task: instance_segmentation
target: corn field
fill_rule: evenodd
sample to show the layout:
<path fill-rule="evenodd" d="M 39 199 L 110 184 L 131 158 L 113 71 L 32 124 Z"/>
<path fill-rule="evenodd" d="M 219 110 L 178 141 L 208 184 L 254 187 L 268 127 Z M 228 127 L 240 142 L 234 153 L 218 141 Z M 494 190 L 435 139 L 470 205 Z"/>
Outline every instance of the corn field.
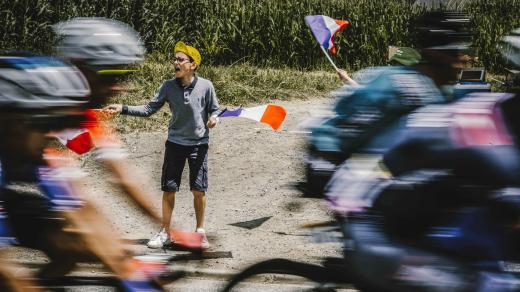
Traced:
<path fill-rule="evenodd" d="M 28 50 L 37 52 L 50 53 L 53 45 L 52 24 L 78 16 L 98 16 L 116 19 L 128 23 L 138 31 L 145 42 L 148 50 L 168 54 L 178 40 L 183 40 L 201 49 L 205 62 L 217 65 L 244 63 L 262 66 L 289 67 L 300 69 L 311 69 L 328 66 L 317 44 L 303 20 L 304 16 L 311 14 L 322 14 L 338 19 L 348 20 L 351 24 L 335 38 L 339 53 L 334 57 L 339 66 L 352 69 L 385 63 L 388 46 L 414 46 L 408 22 L 427 8 L 412 5 L 410 0 L 199 0 L 51 0 L 0 0 L 0 50 Z M 475 51 L 481 63 L 491 70 L 498 70 L 504 64 L 496 47 L 501 37 L 520 25 L 520 0 L 466 0 L 463 8 L 470 13 L 475 24 Z"/>

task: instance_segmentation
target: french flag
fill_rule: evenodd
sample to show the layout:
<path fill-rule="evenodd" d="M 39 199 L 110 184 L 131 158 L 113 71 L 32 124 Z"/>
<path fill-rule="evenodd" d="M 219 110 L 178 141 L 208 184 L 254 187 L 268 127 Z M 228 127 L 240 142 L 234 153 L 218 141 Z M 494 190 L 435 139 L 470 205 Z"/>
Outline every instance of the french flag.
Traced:
<path fill-rule="evenodd" d="M 248 108 L 240 108 L 235 110 L 231 110 L 225 109 L 220 113 L 219 117 L 241 117 L 251 119 L 259 122 L 268 124 L 275 130 L 279 129 L 285 119 L 286 113 L 285 109 L 281 106 L 271 104 L 266 105 Z"/>
<path fill-rule="evenodd" d="M 334 43 L 334 35 L 338 32 L 344 29 L 350 22 L 343 20 L 336 20 L 324 15 L 309 15 L 304 18 L 305 22 L 312 32 L 318 42 L 322 47 L 330 50 L 332 54 L 336 54 L 336 49 Z"/>

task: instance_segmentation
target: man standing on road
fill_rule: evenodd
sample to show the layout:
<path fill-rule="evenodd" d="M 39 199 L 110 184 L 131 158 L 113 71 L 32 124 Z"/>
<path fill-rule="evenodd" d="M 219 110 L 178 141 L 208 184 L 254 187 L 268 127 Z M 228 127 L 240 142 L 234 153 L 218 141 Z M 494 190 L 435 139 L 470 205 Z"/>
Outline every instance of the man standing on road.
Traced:
<path fill-rule="evenodd" d="M 205 195 L 208 185 L 208 153 L 209 129 L 214 127 L 218 121 L 219 106 L 212 82 L 194 74 L 201 63 L 201 55 L 197 49 L 182 42 L 178 42 L 175 47 L 174 52 L 173 66 L 175 70 L 175 79 L 165 80 L 154 96 L 147 104 L 139 106 L 111 105 L 104 109 L 112 112 L 135 116 L 148 117 L 158 111 L 168 101 L 172 116 L 168 131 L 168 138 L 165 145 L 165 151 L 161 182 L 161 188 L 163 192 L 162 203 L 162 230 L 150 239 L 147 245 L 151 248 L 160 248 L 175 241 L 170 237 L 169 232 L 176 193 L 179 189 L 182 174 L 186 161 L 188 159 L 190 187 L 194 197 L 194 207 L 196 215 L 196 231 L 202 235 L 202 248 L 209 248 L 209 243 L 204 231 Z"/>

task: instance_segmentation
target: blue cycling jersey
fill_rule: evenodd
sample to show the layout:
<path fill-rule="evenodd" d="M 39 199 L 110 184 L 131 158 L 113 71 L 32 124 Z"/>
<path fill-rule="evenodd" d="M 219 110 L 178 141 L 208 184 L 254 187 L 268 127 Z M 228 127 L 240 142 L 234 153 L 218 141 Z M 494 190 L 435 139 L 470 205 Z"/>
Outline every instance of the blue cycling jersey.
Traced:
<path fill-rule="evenodd" d="M 2 203 L 5 199 L 2 191 L 7 188 L 11 188 L 13 184 L 20 182 L 28 183 L 32 183 L 37 186 L 41 193 L 47 199 L 49 211 L 60 211 L 69 210 L 83 206 L 83 201 L 75 195 L 66 177 L 63 176 L 63 173 L 60 169 L 47 166 L 37 166 L 27 167 L 17 173 L 16 178 L 12 179 L 7 178 L 5 174 L 5 170 L 0 162 L 0 246 L 10 245 L 16 242 L 15 238 L 12 233 L 7 219 L 8 215 L 5 211 Z"/>
<path fill-rule="evenodd" d="M 35 183 L 44 196 L 49 200 L 49 206 L 50 210 L 57 211 L 65 210 L 82 206 L 82 201 L 74 193 L 66 177 L 63 176 L 63 172 L 59 168 L 55 168 L 48 166 L 35 166 L 24 169 L 24 172 L 29 172 L 28 174 L 22 175 L 25 179 L 22 181 L 27 182 Z M 0 199 L 1 197 L 1 189 L 8 187 L 13 182 L 6 179 L 1 162 L 0 164 Z"/>
<path fill-rule="evenodd" d="M 310 142 L 318 151 L 350 153 L 354 152 L 371 153 L 382 153 L 400 140 L 400 132 L 405 122 L 403 116 L 416 108 L 429 104 L 444 103 L 451 99 L 440 90 L 432 80 L 412 67 L 398 66 L 378 68 L 369 81 L 358 87 L 351 87 L 339 93 L 334 108 L 335 116 L 325 119 L 319 124 L 311 128 Z"/>

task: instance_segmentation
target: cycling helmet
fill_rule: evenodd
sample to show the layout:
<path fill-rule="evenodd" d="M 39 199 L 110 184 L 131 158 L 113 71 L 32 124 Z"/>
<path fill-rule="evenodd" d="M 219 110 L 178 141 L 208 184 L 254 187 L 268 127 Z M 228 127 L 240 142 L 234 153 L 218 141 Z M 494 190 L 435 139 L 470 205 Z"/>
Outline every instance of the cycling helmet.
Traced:
<path fill-rule="evenodd" d="M 77 68 L 56 58 L 31 55 L 33 56 L 6 56 L 0 57 L 0 109 L 9 111 L 24 110 L 46 110 L 61 107 L 75 107 L 83 105 L 87 102 L 86 96 L 90 95 L 90 90 L 86 80 Z"/>
<path fill-rule="evenodd" d="M 468 49 L 471 44 L 471 40 L 472 36 L 470 19 L 468 15 L 462 12 L 444 11 L 432 11 L 423 14 L 416 19 L 414 23 L 417 40 L 417 46 L 422 49 L 439 50 L 462 51 Z"/>
<path fill-rule="evenodd" d="M 136 31 L 127 25 L 118 21 L 102 18 L 75 18 L 68 21 L 57 23 L 53 28 L 60 38 L 60 41 L 57 47 L 58 54 L 66 59 L 77 61 L 93 67 L 107 71 L 113 67 L 122 66 L 132 64 L 143 60 L 145 49 Z"/>
<path fill-rule="evenodd" d="M 500 49 L 505 58 L 509 60 L 512 63 L 517 66 L 520 66 L 520 28 L 519 28 L 515 30 L 514 30 L 511 35 L 509 35 L 503 38 Z"/>

